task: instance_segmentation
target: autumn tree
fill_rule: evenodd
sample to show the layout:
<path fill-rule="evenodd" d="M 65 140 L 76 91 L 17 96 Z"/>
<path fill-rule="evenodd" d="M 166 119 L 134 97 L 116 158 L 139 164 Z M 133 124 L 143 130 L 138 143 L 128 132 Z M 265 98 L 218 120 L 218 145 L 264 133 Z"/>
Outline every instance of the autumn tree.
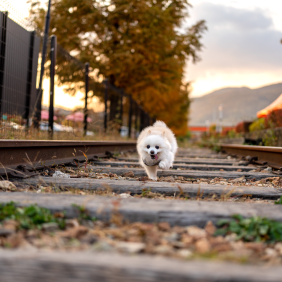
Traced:
<path fill-rule="evenodd" d="M 108 78 L 110 82 L 132 96 L 151 116 L 164 121 L 178 134 L 185 134 L 187 129 L 187 114 L 189 106 L 189 84 L 183 83 L 185 65 L 189 59 L 196 63 L 199 59 L 198 54 L 202 47 L 200 40 L 203 33 L 206 28 L 204 21 L 199 21 L 189 28 L 184 28 L 183 22 L 188 16 L 190 5 L 187 0 L 82 0 L 53 0 L 51 14 L 51 32 L 57 36 L 59 44 L 65 49 L 83 62 L 88 62 L 101 75 Z M 37 0 L 30 0 L 31 4 L 30 16 L 43 30 L 45 11 L 39 4 Z M 74 80 L 74 76 L 68 72 L 72 69 L 64 65 L 58 75 L 62 82 Z M 113 97 L 111 103 L 114 107 L 117 102 Z"/>

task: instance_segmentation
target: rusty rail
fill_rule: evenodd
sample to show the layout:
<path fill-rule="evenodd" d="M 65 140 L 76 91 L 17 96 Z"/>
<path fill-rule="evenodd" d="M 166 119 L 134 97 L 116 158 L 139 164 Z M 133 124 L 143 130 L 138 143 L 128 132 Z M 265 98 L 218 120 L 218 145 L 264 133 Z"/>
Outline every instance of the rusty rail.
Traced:
<path fill-rule="evenodd" d="M 61 141 L 27 140 L 0 140 L 0 175 L 3 175 L 7 173 L 14 174 L 20 173 L 22 176 L 24 171 L 27 177 L 29 171 L 36 169 L 44 168 L 46 166 L 51 166 L 82 161 L 87 159 L 92 160 L 98 157 L 109 156 L 115 153 L 130 151 L 135 151 L 136 147 L 136 142 L 126 141 L 121 142 L 105 141 Z"/>
<path fill-rule="evenodd" d="M 221 144 L 221 148 L 222 152 L 226 153 L 240 157 L 245 156 L 243 157 L 249 156 L 249 160 L 255 164 L 266 165 L 273 167 L 273 168 L 281 170 L 282 168 L 282 148 L 280 147 L 255 146 L 243 145 L 229 145 Z"/>

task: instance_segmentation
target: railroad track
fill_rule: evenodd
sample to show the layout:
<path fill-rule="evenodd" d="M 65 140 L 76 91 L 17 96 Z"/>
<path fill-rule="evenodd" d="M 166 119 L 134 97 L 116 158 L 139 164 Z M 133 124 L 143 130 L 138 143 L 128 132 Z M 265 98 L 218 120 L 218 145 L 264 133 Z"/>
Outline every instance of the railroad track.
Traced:
<path fill-rule="evenodd" d="M 87 160 L 90 161 L 99 157 L 109 157 L 116 153 L 132 151 L 135 151 L 136 147 L 136 142 L 90 141 L 56 141 L 34 140 L 0 140 L 0 160 L 1 162 L 0 175 L 4 175 L 8 173 L 22 178 L 30 176 L 29 171 L 37 170 L 46 167 L 58 165 L 83 161 Z"/>
<path fill-rule="evenodd" d="M 67 221 L 79 218 L 84 210 L 80 225 L 61 232 L 54 231 L 53 235 L 48 237 L 48 231 L 38 232 L 40 240 L 29 233 L 20 233 L 28 243 L 25 251 L 20 247 L 17 253 L 7 250 L 0 252 L 0 271 L 4 281 L 32 281 L 35 277 L 40 278 L 43 282 L 60 277 L 60 281 L 91 281 L 95 279 L 101 281 L 258 281 L 281 281 L 280 272 L 282 253 L 278 244 L 237 243 L 234 238 L 212 237 L 209 230 L 215 226 L 220 219 L 231 220 L 234 214 L 240 215 L 244 218 L 258 216 L 282 223 L 282 206 L 273 204 L 282 196 L 282 180 L 271 161 L 266 161 L 248 152 L 247 156 L 234 152 L 217 154 L 206 149 L 180 149 L 173 170 L 158 172 L 159 181 L 150 181 L 138 164 L 138 156 L 133 151 L 135 147 L 135 142 L 105 143 L 68 143 L 68 149 L 64 149 L 63 143 L 54 143 L 56 150 L 56 160 L 52 160 L 52 149 L 45 154 L 44 146 L 39 143 L 27 153 L 45 160 L 32 165 L 20 162 L 28 148 L 27 144 L 14 162 L 10 163 L 6 152 L 5 165 L 19 169 L 19 165 L 26 165 L 25 177 L 14 177 L 11 169 L 8 178 L 14 186 L 3 188 L 0 194 L 0 203 L 7 204 L 12 200 L 19 206 L 24 207 L 33 204 L 46 208 L 54 215 L 63 214 Z M 6 244 L 13 244 L 8 235 L 2 236 L 0 225 L 0 246 L 2 238 Z M 200 258 L 210 256 L 220 258 L 212 262 Z M 79 230 L 87 233 L 80 236 L 73 232 Z M 250 263 L 246 265 L 237 264 L 244 259 Z M 259 270 L 266 261 L 263 273 Z M 14 156 L 12 145 L 8 151 Z M 71 244 L 66 238 L 77 241 Z M 93 222 L 88 219 L 93 217 L 98 220 Z M 256 259 L 261 264 L 256 266 Z"/>
<path fill-rule="evenodd" d="M 282 166 L 282 148 L 278 147 L 255 146 L 241 145 L 228 145 L 222 144 L 221 146 L 221 150 L 226 153 L 239 157 L 248 157 L 248 158 L 252 163 L 260 165 L 268 165 L 276 169 L 281 170 Z"/>

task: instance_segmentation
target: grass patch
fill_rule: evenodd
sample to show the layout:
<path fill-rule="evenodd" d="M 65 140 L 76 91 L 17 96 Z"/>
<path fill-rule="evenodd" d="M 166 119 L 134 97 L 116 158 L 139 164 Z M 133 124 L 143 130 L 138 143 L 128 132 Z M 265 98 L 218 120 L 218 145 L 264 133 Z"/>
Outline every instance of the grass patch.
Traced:
<path fill-rule="evenodd" d="M 215 233 L 214 236 L 221 235 L 227 235 L 233 233 L 237 234 L 237 240 L 241 240 L 249 242 L 267 242 L 271 243 L 275 242 L 282 241 L 282 223 L 270 219 L 258 217 L 243 218 L 241 215 L 234 215 L 232 219 L 220 220 L 217 225 L 220 227 Z"/>
<path fill-rule="evenodd" d="M 278 200 L 273 203 L 275 204 L 282 205 L 282 195 L 279 200 L 278 198 Z"/>
<path fill-rule="evenodd" d="M 148 188 L 146 188 L 142 189 L 142 191 L 141 196 L 144 197 L 150 197 L 151 192 L 152 194 L 151 188 L 147 189 Z"/>
<path fill-rule="evenodd" d="M 76 204 L 71 205 L 78 210 L 79 214 L 79 221 L 84 220 L 89 220 L 94 221 L 98 219 L 94 217 L 92 217 L 90 216 L 88 211 L 85 206 L 81 206 Z"/>
<path fill-rule="evenodd" d="M 14 202 L 10 202 L 5 204 L 0 204 L 0 222 L 7 220 L 14 220 L 19 223 L 18 228 L 21 229 L 36 229 L 36 228 L 40 229 L 44 223 L 48 223 L 53 222 L 58 224 L 62 230 L 65 226 L 64 214 L 58 217 L 54 215 L 47 209 L 39 207 L 36 205 L 32 205 L 25 207 L 17 207 Z"/>

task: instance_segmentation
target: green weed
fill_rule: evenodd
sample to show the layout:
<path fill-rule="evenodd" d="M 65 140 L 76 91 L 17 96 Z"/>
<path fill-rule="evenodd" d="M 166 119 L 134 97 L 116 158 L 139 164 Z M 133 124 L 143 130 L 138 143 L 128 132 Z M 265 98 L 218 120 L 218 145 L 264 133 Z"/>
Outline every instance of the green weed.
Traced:
<path fill-rule="evenodd" d="M 282 204 L 282 195 L 279 200 L 278 198 L 278 200 L 273 203 L 275 204 Z"/>
<path fill-rule="evenodd" d="M 79 220 L 89 220 L 94 221 L 98 219 L 96 217 L 92 217 L 90 216 L 88 211 L 85 206 L 80 206 L 76 204 L 71 205 L 78 210 L 79 214 Z"/>
<path fill-rule="evenodd" d="M 39 207 L 36 205 L 32 205 L 25 207 L 17 207 L 14 202 L 10 202 L 5 204 L 0 204 L 0 222 L 6 220 L 16 220 L 19 224 L 19 229 L 34 229 L 36 228 L 41 229 L 42 224 L 47 223 L 54 222 L 58 224 L 62 230 L 65 226 L 65 222 L 64 217 L 59 217 L 59 218 L 54 215 L 47 209 Z"/>
<path fill-rule="evenodd" d="M 217 229 L 214 235 L 227 235 L 233 233 L 237 234 L 237 240 L 241 240 L 251 242 L 253 241 L 258 242 L 273 242 L 282 241 L 282 223 L 270 219 L 258 217 L 244 218 L 240 215 L 234 215 L 232 219 L 220 220 L 217 225 L 222 228 Z"/>
<path fill-rule="evenodd" d="M 151 188 L 147 189 L 145 188 L 141 190 L 143 191 L 142 192 L 141 196 L 144 197 L 148 197 L 151 192 Z"/>

